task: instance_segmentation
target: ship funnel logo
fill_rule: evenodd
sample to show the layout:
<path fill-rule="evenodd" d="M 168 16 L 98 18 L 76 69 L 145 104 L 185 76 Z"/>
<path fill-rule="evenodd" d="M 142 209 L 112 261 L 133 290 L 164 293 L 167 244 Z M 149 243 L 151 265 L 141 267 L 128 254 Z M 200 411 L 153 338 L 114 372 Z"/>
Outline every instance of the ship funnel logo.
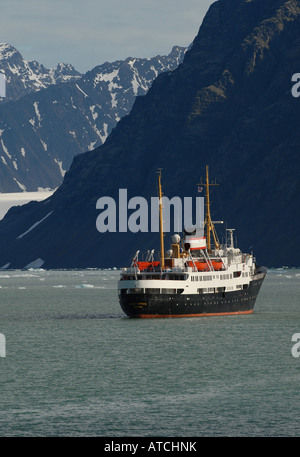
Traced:
<path fill-rule="evenodd" d="M 119 189 L 118 201 L 111 197 L 106 196 L 98 199 L 95 208 L 101 211 L 96 220 L 96 228 L 101 233 L 110 232 L 114 233 L 119 232 L 130 232 L 134 233 L 141 232 L 159 232 L 159 205 L 160 201 L 158 197 L 151 197 L 149 203 L 144 197 L 134 196 L 128 200 L 128 194 L 127 189 Z M 176 232 L 181 232 L 185 229 L 198 229 L 203 230 L 204 226 L 204 197 L 184 197 L 183 199 L 177 196 L 170 199 L 165 196 L 162 197 L 163 217 L 163 229 L 165 233 Z"/>

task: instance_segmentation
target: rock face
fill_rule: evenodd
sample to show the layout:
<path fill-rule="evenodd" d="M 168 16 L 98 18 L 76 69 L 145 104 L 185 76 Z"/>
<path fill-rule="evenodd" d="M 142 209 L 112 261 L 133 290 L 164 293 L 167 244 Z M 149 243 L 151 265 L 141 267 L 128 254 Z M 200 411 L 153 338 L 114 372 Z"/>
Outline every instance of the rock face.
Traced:
<path fill-rule="evenodd" d="M 99 233 L 96 228 L 96 219 L 100 211 L 96 209 L 96 201 L 103 196 L 111 196 L 118 202 L 118 189 L 127 188 L 128 197 L 156 195 L 156 168 L 163 168 L 163 191 L 166 196 L 193 196 L 200 176 L 204 176 L 205 164 L 209 165 L 211 178 L 215 178 L 220 185 L 211 193 L 213 219 L 224 220 L 227 226 L 236 228 L 239 247 L 246 250 L 253 249 L 258 261 L 267 266 L 299 266 L 297 247 L 299 243 L 299 199 L 300 101 L 291 94 L 293 74 L 300 71 L 299 41 L 300 37 L 300 0 L 219 0 L 211 6 L 195 39 L 182 64 L 174 71 L 160 74 L 145 96 L 137 97 L 130 114 L 122 118 L 102 146 L 92 151 L 76 156 L 60 187 L 50 199 L 11 210 L 0 224 L 1 255 L 2 265 L 9 264 L 12 268 L 25 266 L 37 259 L 43 259 L 43 268 L 53 268 L 127 266 L 137 249 L 159 248 L 159 238 L 157 233 Z"/>
<path fill-rule="evenodd" d="M 108 135 L 115 126 L 120 118 L 129 113 L 137 95 L 145 94 L 158 74 L 175 69 L 182 60 L 186 49 L 175 46 L 169 56 L 158 56 L 146 59 L 132 58 L 121 61 L 100 65 L 81 76 L 71 65 L 59 64 L 56 69 L 50 70 L 35 62 L 26 61 L 14 47 L 1 44 L 0 49 L 0 70 L 4 70 L 7 81 L 7 97 L 2 99 L 5 103 L 0 106 L 0 192 L 34 191 L 40 188 L 55 188 L 59 186 L 75 155 L 90 150 L 104 143 Z"/>

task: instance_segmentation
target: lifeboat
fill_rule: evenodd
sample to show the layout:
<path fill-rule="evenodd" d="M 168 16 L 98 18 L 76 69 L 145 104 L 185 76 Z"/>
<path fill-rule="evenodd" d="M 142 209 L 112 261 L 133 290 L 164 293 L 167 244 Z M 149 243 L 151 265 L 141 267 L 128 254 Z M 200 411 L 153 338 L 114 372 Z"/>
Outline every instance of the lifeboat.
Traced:
<path fill-rule="evenodd" d="M 212 260 L 212 264 L 214 269 L 215 270 L 217 271 L 222 269 L 223 263 L 222 261 L 216 261 Z"/>
<path fill-rule="evenodd" d="M 194 261 L 194 263 L 196 266 L 198 271 L 207 271 L 211 269 L 209 264 L 205 261 Z M 216 261 L 212 260 L 211 263 L 215 271 L 221 270 L 222 268 L 222 261 Z M 193 266 L 193 262 L 189 260 L 188 265 L 192 267 Z"/>
<path fill-rule="evenodd" d="M 160 263 L 159 261 L 147 262 L 139 261 L 138 260 L 137 265 L 140 271 L 148 270 L 152 270 L 155 266 L 156 267 L 160 265 Z"/>

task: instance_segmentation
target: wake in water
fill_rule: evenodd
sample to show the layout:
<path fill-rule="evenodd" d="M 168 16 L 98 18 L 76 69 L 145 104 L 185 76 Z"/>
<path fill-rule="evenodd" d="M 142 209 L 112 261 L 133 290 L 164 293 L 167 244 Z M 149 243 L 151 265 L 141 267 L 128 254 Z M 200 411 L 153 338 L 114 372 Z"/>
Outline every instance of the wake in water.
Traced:
<path fill-rule="evenodd" d="M 126 315 L 119 313 L 121 314 L 69 314 L 53 316 L 49 316 L 49 318 L 53 319 L 64 320 L 74 320 L 89 319 L 93 320 L 114 319 L 129 319 Z"/>

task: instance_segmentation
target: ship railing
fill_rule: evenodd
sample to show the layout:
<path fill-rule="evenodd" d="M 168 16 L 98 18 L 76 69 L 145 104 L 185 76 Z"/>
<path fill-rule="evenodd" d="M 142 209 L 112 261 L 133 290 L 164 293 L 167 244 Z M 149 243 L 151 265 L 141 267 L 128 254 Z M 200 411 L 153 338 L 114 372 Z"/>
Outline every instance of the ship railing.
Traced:
<path fill-rule="evenodd" d="M 121 274 L 135 274 L 136 270 L 134 267 L 125 267 L 127 268 L 122 268 L 121 270 Z"/>

